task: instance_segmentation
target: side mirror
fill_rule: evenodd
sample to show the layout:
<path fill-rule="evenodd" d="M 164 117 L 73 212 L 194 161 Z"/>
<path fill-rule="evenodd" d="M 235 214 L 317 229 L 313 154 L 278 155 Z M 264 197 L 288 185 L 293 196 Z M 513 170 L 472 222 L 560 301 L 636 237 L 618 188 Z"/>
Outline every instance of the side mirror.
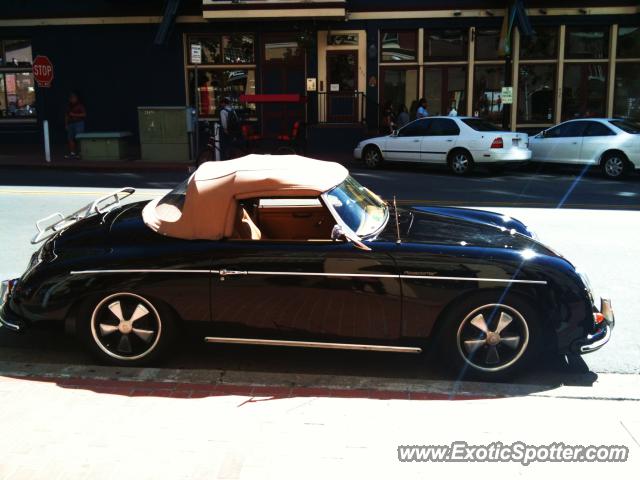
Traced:
<path fill-rule="evenodd" d="M 371 248 L 366 245 L 362 242 L 357 237 L 353 237 L 343 230 L 343 229 L 340 225 L 336 224 L 333 228 L 331 234 L 331 239 L 334 241 L 347 241 L 353 244 L 356 248 L 367 251 L 371 251 Z"/>

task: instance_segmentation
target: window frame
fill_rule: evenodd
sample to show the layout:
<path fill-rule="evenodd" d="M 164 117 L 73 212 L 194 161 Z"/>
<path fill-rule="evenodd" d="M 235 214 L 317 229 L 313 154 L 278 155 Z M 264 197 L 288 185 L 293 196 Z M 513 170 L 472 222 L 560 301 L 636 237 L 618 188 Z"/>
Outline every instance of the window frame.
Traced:
<path fill-rule="evenodd" d="M 8 65 L 5 63 L 0 66 L 0 80 L 3 84 L 2 92 L 5 108 L 1 111 L 4 115 L 8 112 L 9 104 L 8 91 L 6 82 L 7 80 L 7 75 L 15 75 L 28 74 L 31 78 L 34 89 L 33 95 L 34 95 L 33 105 L 35 105 L 34 113 L 29 115 L 11 116 L 4 116 L 0 115 L 0 122 L 5 123 L 9 122 L 30 123 L 36 122 L 38 113 L 37 104 L 37 98 L 36 83 L 33 77 L 33 46 L 31 38 L 19 37 L 2 37 L 0 40 L 0 57 L 6 60 L 6 42 L 13 41 L 21 41 L 28 42 L 30 46 L 32 56 L 30 65 Z"/>

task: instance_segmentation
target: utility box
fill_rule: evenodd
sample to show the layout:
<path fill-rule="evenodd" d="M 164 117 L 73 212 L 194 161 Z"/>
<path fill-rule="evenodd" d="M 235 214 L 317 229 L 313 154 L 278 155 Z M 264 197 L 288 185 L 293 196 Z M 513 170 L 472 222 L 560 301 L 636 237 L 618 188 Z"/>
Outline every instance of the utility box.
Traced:
<path fill-rule="evenodd" d="M 188 163 L 190 159 L 190 133 L 193 128 L 192 111 L 191 107 L 158 107 L 138 107 L 139 130 L 141 149 L 141 157 L 142 161 L 165 162 L 181 162 Z"/>
<path fill-rule="evenodd" d="M 76 137 L 80 144 L 81 159 L 89 161 L 119 161 L 127 158 L 128 146 L 128 139 L 133 135 L 129 132 L 95 132 L 91 133 L 80 133 Z"/>

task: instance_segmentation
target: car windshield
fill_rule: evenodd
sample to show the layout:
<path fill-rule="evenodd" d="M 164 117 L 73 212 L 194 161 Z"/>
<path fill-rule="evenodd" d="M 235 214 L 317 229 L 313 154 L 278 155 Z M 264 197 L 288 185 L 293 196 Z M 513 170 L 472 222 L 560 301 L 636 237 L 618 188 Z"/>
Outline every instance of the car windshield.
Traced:
<path fill-rule="evenodd" d="M 372 234 L 380 230 L 384 225 L 388 218 L 388 208 L 382 199 L 365 187 L 349 176 L 343 182 L 326 193 L 327 200 L 346 225 L 360 237 L 364 237 Z"/>
<path fill-rule="evenodd" d="M 501 129 L 495 125 L 487 121 L 482 119 L 472 118 L 462 119 L 462 123 L 463 122 L 468 126 L 477 131 L 482 131 L 486 132 L 495 131 L 500 131 Z"/>
<path fill-rule="evenodd" d="M 627 133 L 632 134 L 640 134 L 640 124 L 631 121 L 625 120 L 611 120 L 610 123 Z"/>

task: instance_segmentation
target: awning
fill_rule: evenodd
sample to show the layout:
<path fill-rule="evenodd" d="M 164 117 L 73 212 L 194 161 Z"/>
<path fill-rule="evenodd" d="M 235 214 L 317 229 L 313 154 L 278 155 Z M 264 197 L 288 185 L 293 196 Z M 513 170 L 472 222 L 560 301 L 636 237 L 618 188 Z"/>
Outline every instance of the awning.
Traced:
<path fill-rule="evenodd" d="M 341 19 L 346 18 L 346 0 L 203 0 L 203 17 L 209 20 L 256 19 L 289 20 L 293 18 L 308 18 Z"/>

